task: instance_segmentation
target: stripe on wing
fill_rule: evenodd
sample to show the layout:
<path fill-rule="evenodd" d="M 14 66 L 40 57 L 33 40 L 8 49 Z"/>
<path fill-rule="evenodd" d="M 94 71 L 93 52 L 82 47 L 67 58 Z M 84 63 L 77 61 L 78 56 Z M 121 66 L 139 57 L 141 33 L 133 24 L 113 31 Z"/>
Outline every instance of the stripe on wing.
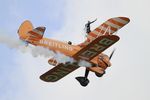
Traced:
<path fill-rule="evenodd" d="M 125 25 L 126 24 L 130 21 L 129 20 L 119 17 L 112 19 L 114 20 L 121 23 Z"/>
<path fill-rule="evenodd" d="M 44 32 L 43 34 L 43 31 L 39 31 L 42 30 L 37 28 L 32 31 L 34 32 L 42 36 L 43 36 Z"/>
<path fill-rule="evenodd" d="M 34 35 L 36 37 L 42 37 L 42 35 L 38 34 L 36 33 L 38 32 L 33 31 L 29 31 L 28 34 Z"/>

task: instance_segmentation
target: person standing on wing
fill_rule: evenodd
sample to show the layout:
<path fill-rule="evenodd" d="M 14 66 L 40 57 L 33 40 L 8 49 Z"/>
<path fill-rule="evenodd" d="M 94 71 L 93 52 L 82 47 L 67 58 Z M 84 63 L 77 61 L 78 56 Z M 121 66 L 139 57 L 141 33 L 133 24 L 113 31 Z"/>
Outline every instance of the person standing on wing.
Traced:
<path fill-rule="evenodd" d="M 85 29 L 87 34 L 89 34 L 91 32 L 90 28 L 90 24 L 94 23 L 97 19 L 95 19 L 95 20 L 91 22 L 89 20 L 86 25 L 85 23 Z"/>

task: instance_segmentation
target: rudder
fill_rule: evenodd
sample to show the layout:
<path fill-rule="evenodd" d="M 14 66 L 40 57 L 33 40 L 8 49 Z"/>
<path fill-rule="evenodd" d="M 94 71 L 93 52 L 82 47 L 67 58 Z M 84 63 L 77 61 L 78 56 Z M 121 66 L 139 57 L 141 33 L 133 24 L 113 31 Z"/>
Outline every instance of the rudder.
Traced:
<path fill-rule="evenodd" d="M 33 29 L 33 27 L 32 23 L 28 20 L 24 21 L 20 26 L 18 32 L 19 37 L 21 40 L 25 40 L 27 37 L 28 36 L 27 33 Z"/>

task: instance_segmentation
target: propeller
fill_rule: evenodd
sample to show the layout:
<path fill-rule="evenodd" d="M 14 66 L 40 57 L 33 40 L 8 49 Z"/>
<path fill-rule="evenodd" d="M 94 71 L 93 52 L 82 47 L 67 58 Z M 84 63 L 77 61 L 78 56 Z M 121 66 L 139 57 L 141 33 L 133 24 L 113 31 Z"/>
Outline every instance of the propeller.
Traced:
<path fill-rule="evenodd" d="M 111 60 L 112 57 L 116 49 L 114 49 L 110 55 L 109 59 Z"/>

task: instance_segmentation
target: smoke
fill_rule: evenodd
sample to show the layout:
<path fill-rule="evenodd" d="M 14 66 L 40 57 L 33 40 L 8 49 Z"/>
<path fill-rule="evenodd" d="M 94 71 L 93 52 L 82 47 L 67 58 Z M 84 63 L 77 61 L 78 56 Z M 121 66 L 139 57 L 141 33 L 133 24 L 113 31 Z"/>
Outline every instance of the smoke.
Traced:
<path fill-rule="evenodd" d="M 59 52 L 58 51 L 54 57 L 55 60 L 56 58 L 57 62 L 62 63 L 70 62 L 71 63 L 75 62 L 76 61 L 72 58 L 63 54 Z"/>
<path fill-rule="evenodd" d="M 91 63 L 88 62 L 84 60 L 80 60 L 78 64 L 79 66 L 88 67 L 92 67 Z"/>
<path fill-rule="evenodd" d="M 55 59 L 58 63 L 62 63 L 66 64 L 64 63 L 68 62 L 72 63 L 76 61 L 71 57 L 65 55 L 59 52 L 54 52 L 46 48 L 39 46 L 29 46 L 25 48 L 28 49 L 27 51 L 31 52 L 32 56 L 36 57 L 41 56 L 47 58 L 53 57 L 53 59 Z M 79 66 L 90 67 L 91 67 L 91 64 L 88 62 L 84 60 L 80 60 L 78 63 Z"/>
<path fill-rule="evenodd" d="M 28 45 L 30 46 L 26 47 L 26 50 L 24 49 L 25 52 L 30 52 L 31 53 L 33 57 L 38 57 L 38 56 L 46 58 L 51 58 L 55 59 L 58 63 L 64 63 L 68 62 L 73 63 L 75 60 L 74 59 L 59 52 L 54 52 L 48 49 L 49 48 L 40 47 L 42 46 L 38 46 Z"/>
<path fill-rule="evenodd" d="M 10 36 L 6 34 L 0 34 L 0 43 L 7 45 L 9 48 L 17 48 L 21 46 L 21 42 L 19 40 L 15 39 Z"/>
<path fill-rule="evenodd" d="M 27 46 L 30 48 L 31 52 L 31 54 L 35 57 L 40 56 L 44 56 L 42 57 L 47 58 L 55 56 L 56 54 L 52 51 L 46 48 L 39 46 Z"/>
<path fill-rule="evenodd" d="M 30 52 L 31 53 L 33 57 L 38 57 L 38 56 L 46 58 L 51 58 L 51 57 L 57 61 L 58 63 L 62 63 L 66 64 L 64 63 L 68 62 L 72 63 L 76 61 L 71 57 L 65 55 L 59 52 L 54 52 L 50 50 L 47 48 L 46 48 L 39 46 L 34 46 L 30 45 L 27 47 L 22 47 L 20 48 L 24 50 L 24 52 Z M 91 64 L 88 62 L 84 60 L 80 60 L 78 63 L 79 66 L 90 67 L 91 67 Z"/>
<path fill-rule="evenodd" d="M 31 53 L 33 57 L 38 57 L 51 58 L 53 57 L 58 63 L 64 63 L 68 62 L 72 63 L 76 61 L 71 57 L 65 55 L 59 52 L 54 52 L 48 49 L 49 48 L 40 47 L 42 46 L 38 46 L 28 45 L 27 47 L 27 43 L 21 40 L 16 39 L 6 34 L 0 34 L 0 43 L 4 44 L 10 48 L 13 48 L 19 50 L 23 53 L 27 53 L 27 52 Z M 80 66 L 90 67 L 92 65 L 88 62 L 83 60 L 80 60 L 78 64 Z"/>

